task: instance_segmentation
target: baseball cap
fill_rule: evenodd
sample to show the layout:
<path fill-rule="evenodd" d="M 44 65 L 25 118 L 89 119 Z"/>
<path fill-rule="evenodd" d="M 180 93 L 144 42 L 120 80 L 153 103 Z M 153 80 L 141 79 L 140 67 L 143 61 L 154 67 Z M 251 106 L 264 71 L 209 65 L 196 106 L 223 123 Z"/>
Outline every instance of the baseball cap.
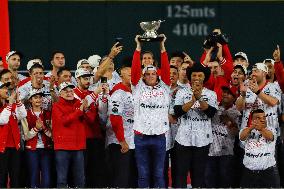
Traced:
<path fill-rule="evenodd" d="M 237 58 L 242 58 L 246 60 L 248 63 L 248 58 L 246 54 L 247 53 L 241 52 L 239 52 L 234 55 L 234 60 Z"/>
<path fill-rule="evenodd" d="M 6 83 L 0 82 L 0 89 L 4 87 L 7 87 L 12 83 L 8 82 Z"/>
<path fill-rule="evenodd" d="M 75 78 L 78 78 L 82 76 L 88 76 L 89 77 L 94 75 L 92 74 L 88 71 L 88 70 L 80 68 L 81 69 L 77 69 L 75 73 Z"/>
<path fill-rule="evenodd" d="M 76 88 L 75 87 L 71 82 L 64 82 L 60 84 L 59 87 L 59 93 L 64 89 L 68 87 L 72 88 Z"/>
<path fill-rule="evenodd" d="M 40 89 L 34 89 L 30 90 L 28 98 L 29 99 L 34 96 L 37 95 L 39 95 L 44 96 L 44 92 Z"/>
<path fill-rule="evenodd" d="M 156 67 L 152 65 L 149 65 L 147 66 L 143 69 L 142 74 L 146 74 L 144 73 L 149 70 L 157 71 Z"/>
<path fill-rule="evenodd" d="M 93 55 L 89 57 L 88 60 L 89 63 L 91 67 L 95 68 L 95 67 L 99 66 L 99 64 L 102 58 L 100 57 L 102 56 L 97 55 Z"/>
<path fill-rule="evenodd" d="M 42 61 L 39 59 L 33 59 L 29 61 L 28 60 L 27 68 L 28 72 L 32 67 L 33 65 L 38 64 L 43 67 Z"/>
<path fill-rule="evenodd" d="M 268 69 L 266 65 L 263 63 L 255 63 L 257 64 L 253 65 L 253 69 L 258 69 L 263 71 L 267 73 L 268 73 Z"/>
<path fill-rule="evenodd" d="M 241 64 L 236 64 L 238 65 L 234 66 L 234 69 L 240 68 L 244 74 L 245 75 L 247 75 L 247 69 L 242 65 Z"/>
<path fill-rule="evenodd" d="M 89 64 L 90 65 L 89 61 L 86 59 L 82 59 L 78 61 L 77 65 L 77 69 L 79 69 L 82 64 Z"/>
<path fill-rule="evenodd" d="M 6 61 L 8 61 L 8 60 L 11 56 L 16 54 L 20 56 L 21 59 L 23 57 L 22 53 L 21 53 L 17 51 L 10 51 L 6 56 Z"/>
<path fill-rule="evenodd" d="M 264 65 L 267 61 L 268 62 L 272 63 L 273 66 L 275 62 L 273 59 L 266 59 L 263 61 Z"/>
<path fill-rule="evenodd" d="M 229 91 L 230 93 L 231 94 L 235 97 L 237 97 L 237 91 L 236 90 L 232 90 L 234 89 L 229 86 L 223 86 L 220 88 L 224 91 L 225 89 L 225 91 Z"/>

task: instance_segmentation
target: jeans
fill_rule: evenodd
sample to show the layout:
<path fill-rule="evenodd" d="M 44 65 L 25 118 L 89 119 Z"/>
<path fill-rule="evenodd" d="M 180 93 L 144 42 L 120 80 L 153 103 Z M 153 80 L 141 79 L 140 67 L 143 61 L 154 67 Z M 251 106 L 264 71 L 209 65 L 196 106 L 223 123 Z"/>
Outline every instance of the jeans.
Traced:
<path fill-rule="evenodd" d="M 5 188 L 7 187 L 8 175 L 9 173 L 10 183 L 10 187 L 13 188 L 17 188 L 21 187 L 20 184 L 20 170 L 21 166 L 20 161 L 21 163 L 20 151 L 17 151 L 16 148 L 6 148 L 6 150 L 4 153 L 0 153 L 0 188 Z"/>
<path fill-rule="evenodd" d="M 176 142 L 175 145 L 175 159 L 176 157 L 175 171 L 173 179 L 173 187 L 176 188 L 187 188 L 187 179 L 188 171 L 190 171 L 191 183 L 193 188 L 201 187 L 205 188 L 205 171 L 208 155 L 209 149 L 209 145 L 201 147 L 189 146 L 183 146 Z"/>
<path fill-rule="evenodd" d="M 84 165 L 84 155 L 82 150 L 69 151 L 67 150 L 56 150 L 55 153 L 56 166 L 57 176 L 57 187 L 60 188 L 68 187 L 67 181 L 68 175 L 69 170 L 73 171 L 72 172 L 73 179 L 72 180 L 75 188 L 76 187 L 84 187 L 85 182 Z"/>
<path fill-rule="evenodd" d="M 41 148 L 43 149 L 29 150 L 27 150 L 26 153 L 30 176 L 30 187 L 35 188 L 40 188 L 38 187 L 46 188 L 50 188 L 51 186 L 51 176 L 50 178 L 51 172 L 51 155 L 50 150 Z M 40 182 L 41 179 L 41 184 Z"/>
<path fill-rule="evenodd" d="M 231 155 L 226 155 L 222 156 L 209 156 L 208 159 L 207 164 L 205 177 L 206 187 L 209 188 L 228 188 L 233 186 L 234 167 L 234 157 Z"/>
<path fill-rule="evenodd" d="M 165 135 L 135 135 L 135 153 L 138 172 L 138 188 L 146 188 L 151 186 L 151 181 L 153 181 L 153 187 L 165 188 L 164 171 L 164 164 L 166 153 L 166 140 Z"/>

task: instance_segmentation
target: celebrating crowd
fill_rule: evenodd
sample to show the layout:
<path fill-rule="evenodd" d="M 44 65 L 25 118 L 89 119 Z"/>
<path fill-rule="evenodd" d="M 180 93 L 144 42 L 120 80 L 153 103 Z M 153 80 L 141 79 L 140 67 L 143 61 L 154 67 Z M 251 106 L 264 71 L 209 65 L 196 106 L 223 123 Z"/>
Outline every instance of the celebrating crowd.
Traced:
<path fill-rule="evenodd" d="M 204 41 L 204 51 L 199 60 L 193 61 L 189 54 L 177 51 L 168 55 L 166 48 L 166 36 L 161 34 L 159 63 L 151 51 L 143 51 L 139 36 L 135 37 L 136 48 L 132 57 L 124 58 L 119 69 L 114 69 L 116 56 L 124 50 L 120 43 L 115 43 L 107 56 L 92 55 L 87 59 L 78 60 L 74 77 L 66 66 L 64 53 L 58 50 L 51 55 L 52 70 L 45 75 L 44 65 L 40 58 L 34 58 L 27 63 L 28 78 L 18 72 L 22 57 L 20 52 L 12 51 L 7 54 L 8 69 L 1 68 L 0 81 L 0 187 L 96 187 L 117 187 L 130 188 L 165 187 L 183 188 L 188 187 L 188 176 L 192 187 L 222 188 L 227 187 L 277 187 L 284 186 L 284 146 L 282 138 L 281 125 L 284 120 L 284 69 L 280 57 L 279 45 L 268 58 L 257 63 L 250 63 L 247 55 L 243 52 L 235 52 L 232 57 L 226 37 L 219 29 L 215 29 Z"/>

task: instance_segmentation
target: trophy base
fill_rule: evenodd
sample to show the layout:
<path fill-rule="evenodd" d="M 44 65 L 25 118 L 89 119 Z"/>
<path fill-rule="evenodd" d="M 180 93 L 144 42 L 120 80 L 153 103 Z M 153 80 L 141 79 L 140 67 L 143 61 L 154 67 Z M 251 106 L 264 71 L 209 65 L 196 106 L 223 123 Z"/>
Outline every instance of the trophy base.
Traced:
<path fill-rule="evenodd" d="M 163 40 L 163 37 L 157 36 L 159 37 L 153 38 L 140 37 L 137 39 L 141 42 L 155 42 L 159 41 L 159 42 Z"/>

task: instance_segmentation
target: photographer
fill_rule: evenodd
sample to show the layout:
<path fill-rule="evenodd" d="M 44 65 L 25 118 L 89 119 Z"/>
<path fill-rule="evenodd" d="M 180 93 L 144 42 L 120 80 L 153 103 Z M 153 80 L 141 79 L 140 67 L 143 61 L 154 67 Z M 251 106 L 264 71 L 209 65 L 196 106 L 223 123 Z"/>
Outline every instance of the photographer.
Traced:
<path fill-rule="evenodd" d="M 233 72 L 233 63 L 232 65 L 233 60 L 228 45 L 228 40 L 225 34 L 222 34 L 220 29 L 215 29 L 212 34 L 209 35 L 204 42 L 203 46 L 205 50 L 200 59 L 201 64 L 206 67 L 211 63 L 209 62 L 213 62 L 217 61 L 220 65 L 223 70 L 224 74 L 224 77 L 229 81 L 231 77 L 231 73 Z M 206 85 L 208 88 L 213 90 L 214 84 L 214 78 L 212 75 Z"/>

